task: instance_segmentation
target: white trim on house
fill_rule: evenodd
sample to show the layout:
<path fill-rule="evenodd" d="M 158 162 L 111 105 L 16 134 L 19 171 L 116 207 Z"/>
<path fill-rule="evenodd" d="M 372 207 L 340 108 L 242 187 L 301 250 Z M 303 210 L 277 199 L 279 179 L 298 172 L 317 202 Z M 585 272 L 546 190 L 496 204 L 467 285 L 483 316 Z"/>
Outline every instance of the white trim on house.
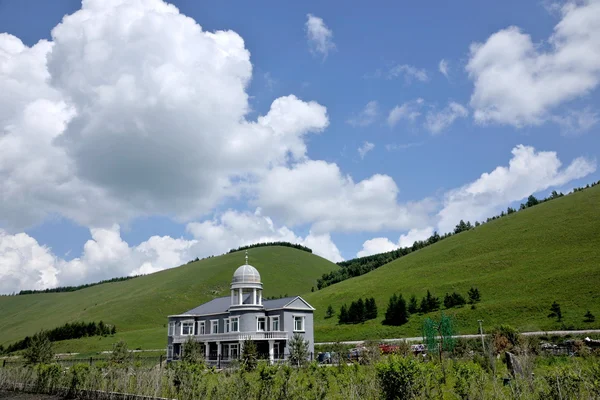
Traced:
<path fill-rule="evenodd" d="M 167 348 L 167 359 L 172 359 L 173 357 L 173 347 L 172 345 L 168 345 Z"/>
<path fill-rule="evenodd" d="M 218 319 L 213 319 L 215 320 L 210 320 L 211 324 L 210 325 L 210 334 L 218 334 Z M 216 326 L 216 330 L 215 328 Z"/>
<path fill-rule="evenodd" d="M 292 303 L 298 299 L 302 301 L 308 308 L 314 311 L 315 309 L 305 300 L 301 297 L 300 296 L 296 296 L 295 298 L 290 301 L 285 305 L 281 308 L 286 309 L 299 309 L 297 308 L 287 307 L 288 305 Z"/>
<path fill-rule="evenodd" d="M 305 315 L 292 315 L 293 319 L 293 332 L 305 332 L 306 327 L 305 324 Z M 296 323 L 296 319 L 299 318 L 300 318 L 302 322 L 301 323 L 301 329 L 297 329 Z"/>
<path fill-rule="evenodd" d="M 206 321 L 198 321 L 198 335 L 205 335 L 206 333 Z"/>
<path fill-rule="evenodd" d="M 229 318 L 230 322 L 230 332 L 239 332 L 239 321 L 240 317 L 238 316 L 234 317 L 231 317 Z M 235 331 L 234 328 L 234 320 L 235 322 Z"/>
<path fill-rule="evenodd" d="M 168 332 L 168 336 L 174 336 L 175 332 L 175 321 L 171 321 L 173 322 L 169 322 Z"/>
<path fill-rule="evenodd" d="M 193 320 L 188 320 L 186 321 L 181 321 L 181 328 L 180 333 L 181 331 L 181 336 L 190 336 L 194 335 L 194 332 L 195 324 Z M 188 332 L 189 333 L 184 333 L 184 328 L 187 328 Z"/>
<path fill-rule="evenodd" d="M 257 316 L 256 319 L 256 331 L 258 332 L 262 332 L 267 331 L 267 318 L 264 316 Z M 261 330 L 260 327 L 262 321 L 263 328 Z"/>

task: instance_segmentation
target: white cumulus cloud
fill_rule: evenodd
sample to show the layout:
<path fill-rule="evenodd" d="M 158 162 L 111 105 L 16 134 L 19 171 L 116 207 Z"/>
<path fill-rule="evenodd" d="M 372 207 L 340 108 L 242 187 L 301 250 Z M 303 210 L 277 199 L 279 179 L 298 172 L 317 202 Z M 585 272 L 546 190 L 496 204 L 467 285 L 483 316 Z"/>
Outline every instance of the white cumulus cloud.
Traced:
<path fill-rule="evenodd" d="M 557 106 L 588 93 L 597 87 L 600 80 L 600 2 L 596 0 L 570 1 L 561 6 L 561 18 L 546 43 L 534 43 L 530 36 L 517 27 L 513 26 L 494 33 L 483 43 L 473 43 L 470 48 L 470 56 L 466 69 L 474 84 L 474 88 L 470 102 L 474 110 L 474 117 L 477 122 L 484 123 L 493 122 L 521 127 L 527 125 L 538 125 L 550 119 Z"/>
<path fill-rule="evenodd" d="M 438 227 L 441 232 L 447 232 L 452 231 L 454 227 L 461 219 L 473 222 L 484 219 L 496 214 L 512 202 L 521 200 L 532 194 L 554 186 L 561 186 L 572 180 L 582 178 L 596 170 L 596 161 L 579 157 L 572 161 L 570 165 L 561 169 L 562 163 L 555 152 L 545 151 L 537 151 L 531 146 L 518 145 L 512 151 L 512 156 L 508 166 L 499 166 L 489 173 L 482 174 L 480 178 L 459 188 L 447 192 L 444 197 L 444 205 L 438 214 L 439 220 Z"/>
<path fill-rule="evenodd" d="M 412 229 L 405 234 L 401 235 L 397 243 L 394 243 L 387 238 L 381 237 L 371 239 L 364 242 L 361 250 L 357 253 L 357 257 L 362 257 L 380 253 L 387 252 L 398 249 L 398 248 L 411 247 L 415 241 L 423 241 L 433 235 L 434 231 L 433 227 L 428 227 L 421 229 Z"/>

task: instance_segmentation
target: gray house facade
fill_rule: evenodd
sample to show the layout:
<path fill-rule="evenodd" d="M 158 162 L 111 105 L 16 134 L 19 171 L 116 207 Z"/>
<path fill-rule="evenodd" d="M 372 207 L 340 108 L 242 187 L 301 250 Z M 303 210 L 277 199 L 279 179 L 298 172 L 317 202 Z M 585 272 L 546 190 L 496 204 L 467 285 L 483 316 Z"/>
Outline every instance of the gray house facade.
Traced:
<path fill-rule="evenodd" d="M 235 272 L 232 279 L 230 296 L 216 298 L 184 313 L 168 317 L 168 332 L 167 361 L 180 360 L 184 343 L 190 338 L 199 342 L 203 348 L 207 362 L 227 362 L 240 356 L 245 339 L 256 342 L 258 353 L 272 362 L 279 359 L 284 359 L 289 353 L 288 343 L 297 332 L 308 342 L 310 354 L 314 352 L 313 307 L 299 296 L 270 300 L 263 300 L 262 295 L 263 287 L 259 272 L 252 266 L 248 264 L 248 257 L 246 253 L 246 264 L 239 267 Z"/>

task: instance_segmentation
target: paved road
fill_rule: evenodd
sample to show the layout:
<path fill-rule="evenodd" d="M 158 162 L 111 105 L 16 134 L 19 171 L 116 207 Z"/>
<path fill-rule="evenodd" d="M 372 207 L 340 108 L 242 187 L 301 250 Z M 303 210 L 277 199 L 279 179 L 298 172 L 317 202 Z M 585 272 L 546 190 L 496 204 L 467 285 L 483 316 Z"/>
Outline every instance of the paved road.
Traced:
<path fill-rule="evenodd" d="M 571 331 L 544 331 L 524 332 L 520 334 L 528 336 L 555 335 L 563 336 L 568 335 L 599 334 L 600 334 L 600 330 L 573 330 Z M 404 338 L 382 339 L 378 341 L 383 342 L 391 342 L 400 341 L 415 342 L 419 342 L 423 341 L 423 337 L 407 337 L 409 338 Z M 456 338 L 465 338 L 467 339 L 480 338 L 480 334 L 469 334 L 465 335 L 459 335 L 453 336 Z M 336 342 L 342 344 L 357 345 L 362 344 L 366 341 L 362 340 L 356 341 L 348 341 Z M 314 344 L 318 345 L 329 345 L 337 343 L 335 342 L 320 342 Z"/>

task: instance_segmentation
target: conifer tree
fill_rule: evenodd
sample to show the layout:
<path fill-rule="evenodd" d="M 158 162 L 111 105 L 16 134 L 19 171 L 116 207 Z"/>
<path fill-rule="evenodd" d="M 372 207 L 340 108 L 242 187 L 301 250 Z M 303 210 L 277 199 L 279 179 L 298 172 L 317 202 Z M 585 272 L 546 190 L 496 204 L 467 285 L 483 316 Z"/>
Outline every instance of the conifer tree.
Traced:
<path fill-rule="evenodd" d="M 557 322 L 561 322 L 562 318 L 562 314 L 560 306 L 555 300 L 551 305 L 550 310 L 551 311 L 547 318 L 557 318 Z"/>
<path fill-rule="evenodd" d="M 327 319 L 333 317 L 335 314 L 335 312 L 332 306 L 330 305 L 329 305 L 326 311 L 325 318 Z"/>
<path fill-rule="evenodd" d="M 338 317 L 338 323 L 341 324 L 347 324 L 349 321 L 348 310 L 346 304 L 345 304 L 341 306 L 340 313 Z"/>
<path fill-rule="evenodd" d="M 584 316 L 584 322 L 594 322 L 595 320 L 595 316 L 589 311 L 591 310 L 587 310 L 586 314 Z"/>
<path fill-rule="evenodd" d="M 410 314 L 414 314 L 418 312 L 418 305 L 416 296 L 413 294 L 410 298 L 408 305 L 408 311 Z"/>

